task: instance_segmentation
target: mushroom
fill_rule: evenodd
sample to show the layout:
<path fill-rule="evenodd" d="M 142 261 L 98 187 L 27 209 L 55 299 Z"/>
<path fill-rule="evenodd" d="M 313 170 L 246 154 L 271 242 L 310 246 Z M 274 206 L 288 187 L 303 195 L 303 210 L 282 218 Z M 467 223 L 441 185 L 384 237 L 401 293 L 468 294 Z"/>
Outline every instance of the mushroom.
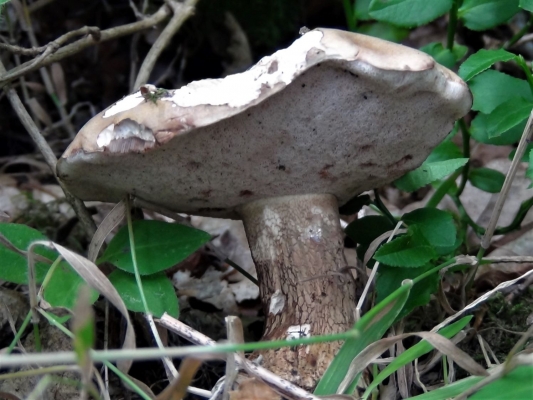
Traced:
<path fill-rule="evenodd" d="M 450 131 L 454 122 L 469 111 L 472 99 L 466 84 L 456 75 L 420 51 L 367 36 L 333 29 L 315 29 L 304 34 L 289 47 L 262 59 L 248 71 L 218 79 L 196 81 L 175 90 L 158 89 L 149 85 L 117 102 L 90 120 L 81 130 L 58 162 L 57 175 L 71 192 L 82 199 L 116 202 L 129 195 L 177 212 L 243 220 L 253 257 L 256 264 L 266 319 L 265 340 L 344 332 L 353 325 L 356 300 L 353 276 L 345 273 L 346 262 L 343 251 L 343 235 L 339 221 L 338 207 L 359 193 L 388 183 L 420 165 L 431 151 Z M 265 366 L 285 378 L 306 388 L 313 388 L 342 344 L 335 342 L 261 352 Z"/>

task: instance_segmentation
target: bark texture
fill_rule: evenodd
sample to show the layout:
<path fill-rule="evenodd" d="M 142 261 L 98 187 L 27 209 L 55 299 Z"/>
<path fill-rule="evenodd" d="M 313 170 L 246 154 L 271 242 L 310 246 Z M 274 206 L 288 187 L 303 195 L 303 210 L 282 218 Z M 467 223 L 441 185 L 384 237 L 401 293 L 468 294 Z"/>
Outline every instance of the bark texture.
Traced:
<path fill-rule="evenodd" d="M 266 327 L 263 338 L 266 340 L 292 338 L 304 335 L 318 335 L 341 332 L 353 327 L 356 300 L 353 280 L 345 273 L 340 272 L 346 265 L 343 249 L 343 237 L 340 225 L 336 198 L 330 194 L 289 196 L 252 202 L 240 208 L 252 254 L 257 268 L 261 294 L 266 317 Z M 307 389 L 313 388 L 341 346 L 339 341 L 308 346 L 301 346 L 261 352 L 264 359 L 264 366 L 284 378 Z"/>

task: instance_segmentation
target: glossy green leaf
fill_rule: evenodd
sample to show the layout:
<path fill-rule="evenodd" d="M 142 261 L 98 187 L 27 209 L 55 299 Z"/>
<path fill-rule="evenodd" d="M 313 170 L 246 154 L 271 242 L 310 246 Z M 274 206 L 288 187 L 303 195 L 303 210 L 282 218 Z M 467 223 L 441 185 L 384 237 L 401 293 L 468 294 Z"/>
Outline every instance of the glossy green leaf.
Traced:
<path fill-rule="evenodd" d="M 420 267 L 408 268 L 393 267 L 386 265 L 380 265 L 376 280 L 376 291 L 377 295 L 376 300 L 378 302 L 388 296 L 400 287 L 402 282 L 406 279 L 414 279 L 433 268 L 432 264 Z M 440 277 L 437 271 L 414 285 L 403 308 L 397 317 L 397 321 L 410 313 L 414 308 L 428 304 L 432 294 L 436 293 Z"/>
<path fill-rule="evenodd" d="M 493 70 L 488 70 L 469 80 L 469 87 L 472 92 L 474 100 L 472 109 L 487 114 L 491 113 L 497 106 L 511 99 L 521 97 L 533 102 L 533 97 L 528 83 L 524 80 L 512 77 L 506 74 Z"/>
<path fill-rule="evenodd" d="M 437 257 L 436 251 L 430 244 L 421 234 L 419 230 L 413 229 L 408 234 L 396 238 L 389 242 L 382 245 L 374 254 L 374 258 L 381 263 L 394 267 L 420 267 L 427 264 L 431 260 Z"/>
<path fill-rule="evenodd" d="M 502 49 L 488 50 L 482 49 L 472 55 L 463 63 L 459 69 L 459 75 L 463 80 L 468 81 L 475 76 L 491 67 L 495 63 L 501 61 L 510 61 L 516 57 L 514 54 Z"/>
<path fill-rule="evenodd" d="M 27 273 L 28 271 L 27 258 L 20 254 L 7 248 L 2 244 L 0 244 L 0 280 L 2 280 L 18 284 L 28 284 Z M 25 252 L 31 243 L 38 240 L 48 240 L 43 234 L 36 230 L 25 225 L 10 223 L 0 223 L 0 232 L 13 246 Z M 50 264 L 42 262 L 37 262 L 35 266 L 36 279 L 37 283 L 41 283 L 45 276 L 51 264 L 58 256 L 57 252 L 42 246 L 38 246 L 35 250 L 36 253 L 50 260 Z"/>
<path fill-rule="evenodd" d="M 355 243 L 367 246 L 375 239 L 382 234 L 395 228 L 393 223 L 387 218 L 383 216 L 371 215 L 353 221 L 345 228 L 345 232 Z"/>
<path fill-rule="evenodd" d="M 489 115 L 480 113 L 474 118 L 471 124 L 471 128 L 470 132 L 472 137 L 477 141 L 481 143 L 496 145 L 510 145 L 519 141 L 525 127 L 526 122 L 525 120 L 521 123 L 496 137 L 489 137 L 488 133 L 489 127 Z"/>
<path fill-rule="evenodd" d="M 178 299 L 171 281 L 166 277 L 164 273 L 158 273 L 142 277 L 142 283 L 145 296 L 150 312 L 156 317 L 160 317 L 166 312 L 177 319 L 179 311 Z M 117 269 L 110 274 L 108 278 L 115 287 L 123 300 L 128 310 L 136 312 L 144 312 L 139 289 L 134 275 Z"/>
<path fill-rule="evenodd" d="M 430 352 L 434 348 L 431 344 L 424 340 L 423 340 L 406 350 L 401 354 L 395 357 L 393 361 L 386 366 L 372 381 L 363 394 L 362 399 L 368 398 L 374 389 L 393 373 L 397 371 L 402 367 L 412 362 L 416 359 Z M 469 323 L 473 316 L 467 316 L 438 331 L 438 334 L 446 338 L 451 338 L 459 332 Z"/>
<path fill-rule="evenodd" d="M 532 12 L 533 12 L 533 0 L 520 0 L 519 3 L 519 7 L 527 11 Z"/>
<path fill-rule="evenodd" d="M 366 23 L 359 26 L 357 30 L 360 33 L 386 40 L 394 42 L 400 42 L 406 38 L 409 34 L 409 30 L 404 28 L 403 28 L 383 22 L 374 22 L 370 23 Z"/>
<path fill-rule="evenodd" d="M 169 268 L 180 262 L 197 250 L 211 238 L 208 233 L 182 225 L 157 221 L 142 220 L 133 222 L 133 228 L 138 266 L 140 275 L 149 275 Z M 123 226 L 111 241 L 104 254 L 97 262 L 101 263 L 107 261 L 123 270 L 134 273 L 130 249 L 130 245 L 127 227 Z"/>
<path fill-rule="evenodd" d="M 365 205 L 369 205 L 371 202 L 370 196 L 366 194 L 364 195 L 360 195 L 353 198 L 339 208 L 339 213 L 343 215 L 352 215 L 358 213 Z"/>
<path fill-rule="evenodd" d="M 366 21 L 372 19 L 369 14 L 369 6 L 371 2 L 371 0 L 358 0 L 356 1 L 355 2 L 355 13 L 357 20 L 362 21 Z M 350 0 L 348 1 L 352 1 L 354 0 Z"/>
<path fill-rule="evenodd" d="M 444 161 L 452 159 L 463 158 L 463 153 L 459 147 L 455 143 L 450 140 L 446 140 L 433 149 L 428 157 L 425 162 L 428 163 L 436 162 L 440 161 Z"/>
<path fill-rule="evenodd" d="M 54 307 L 62 307 L 71 310 L 73 310 L 77 297 L 81 287 L 86 286 L 85 282 L 72 268 L 67 262 L 62 261 L 54 271 L 44 289 L 44 299 Z M 93 304 L 98 299 L 99 295 L 97 291 L 93 289 L 90 289 L 90 304 Z"/>
<path fill-rule="evenodd" d="M 458 16 L 463 22 L 466 27 L 473 30 L 486 30 L 506 22 L 519 11 L 519 0 L 464 0 L 458 11 Z"/>
<path fill-rule="evenodd" d="M 501 378 L 483 387 L 475 393 L 467 398 L 470 400 L 505 400 L 510 399 L 514 400 L 531 399 L 531 383 L 533 380 L 533 366 L 531 365 L 517 367 Z M 418 396 L 410 397 L 410 400 L 446 400 L 457 396 L 481 381 L 484 377 L 472 376 L 452 383 Z"/>
<path fill-rule="evenodd" d="M 409 295 L 410 290 L 412 287 L 412 281 L 406 281 L 403 285 L 388 297 L 374 307 L 357 322 L 355 326 L 362 334 L 360 337 L 348 340 L 342 346 L 315 389 L 314 395 L 326 395 L 335 394 L 337 389 L 347 373 L 351 361 L 366 347 L 370 344 L 382 338 L 395 320 L 398 314 L 402 309 Z"/>
<path fill-rule="evenodd" d="M 387 22 L 398 26 L 407 27 L 413 27 L 422 25 L 434 20 L 443 15 L 451 9 L 452 4 L 452 0 L 434 0 L 430 1 L 424 0 L 373 0 L 370 4 L 369 11 L 370 16 L 377 20 Z"/>
<path fill-rule="evenodd" d="M 402 216 L 402 220 L 409 226 L 416 226 L 422 235 L 429 243 L 432 247 L 442 247 L 453 246 L 456 241 L 457 231 L 451 214 L 445 211 L 434 208 L 420 208 Z"/>
<path fill-rule="evenodd" d="M 447 67 L 448 68 L 453 68 L 458 61 L 463 58 L 467 51 L 468 50 L 466 46 L 455 44 L 453 51 L 446 48 L 439 42 L 434 42 L 420 48 L 420 50 L 433 57 L 438 63 Z"/>
<path fill-rule="evenodd" d="M 452 173 L 459 168 L 463 166 L 468 162 L 468 158 L 458 158 L 444 161 L 432 162 L 426 162 L 416 169 L 403 176 L 394 182 L 397 188 L 409 192 L 416 190 L 435 181 L 443 178 Z"/>
<path fill-rule="evenodd" d="M 492 169 L 486 168 L 478 168 L 470 170 L 469 175 L 469 179 L 472 185 L 477 188 L 486 192 L 491 193 L 499 193 L 502 187 L 505 180 L 505 175 L 498 171 Z"/>
<path fill-rule="evenodd" d="M 490 113 L 487 118 L 487 133 L 489 138 L 499 137 L 501 134 L 522 123 L 528 118 L 533 108 L 533 102 L 522 98 L 513 98 L 501 104 Z"/>

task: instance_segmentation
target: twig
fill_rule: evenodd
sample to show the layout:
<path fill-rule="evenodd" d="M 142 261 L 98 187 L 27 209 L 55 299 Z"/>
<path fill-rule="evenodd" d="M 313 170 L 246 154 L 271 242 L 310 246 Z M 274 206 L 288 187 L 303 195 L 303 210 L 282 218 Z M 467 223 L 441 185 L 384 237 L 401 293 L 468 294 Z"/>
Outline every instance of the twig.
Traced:
<path fill-rule="evenodd" d="M 0 43 L 0 49 L 8 51 L 14 54 L 29 56 L 35 56 L 41 54 L 40 58 L 45 54 L 47 56 L 58 49 L 68 41 L 77 36 L 92 35 L 95 41 L 100 41 L 100 29 L 97 27 L 89 27 L 85 26 L 76 30 L 68 32 L 51 42 L 43 46 L 27 48 L 25 48 L 18 46 Z M 40 60 L 38 58 L 30 61 L 30 65 Z"/>
<path fill-rule="evenodd" d="M 170 9 L 164 4 L 158 11 L 147 18 L 141 21 L 112 28 L 100 31 L 100 37 L 98 41 L 92 36 L 87 36 L 63 47 L 59 49 L 54 53 L 45 58 L 39 64 L 33 64 L 33 60 L 24 63 L 19 66 L 12 69 L 7 73 L 1 70 L 0 81 L 0 89 L 11 81 L 23 75 L 42 67 L 53 63 L 77 53 L 92 45 L 131 34 L 142 30 L 150 28 L 164 20 L 170 13 Z M 27 67 L 31 64 L 31 69 Z"/>
<path fill-rule="evenodd" d="M 28 113 L 15 90 L 10 88 L 4 89 L 12 106 L 19 118 L 21 122 L 26 129 L 43 156 L 46 162 L 54 175 L 56 174 L 56 165 L 57 159 L 52 150 L 42 135 L 31 117 Z M 83 227 L 88 234 L 92 236 L 96 230 L 95 224 L 89 212 L 82 201 L 71 194 L 63 185 L 59 180 L 59 183 L 63 190 L 66 198 L 73 208 Z M 0 73 L 5 73 L 5 67 L 0 60 Z"/>
<path fill-rule="evenodd" d="M 284 396 L 290 399 L 309 400 L 319 400 L 319 398 L 311 394 L 287 381 L 282 379 L 268 370 L 257 365 L 235 354 L 235 360 L 238 366 L 242 367 L 248 372 L 259 378 Z M 161 318 L 159 322 L 163 326 L 174 332 L 180 336 L 195 344 L 204 346 L 217 344 L 213 340 L 183 323 L 171 317 L 165 313 Z"/>
<path fill-rule="evenodd" d="M 146 56 L 141 66 L 137 77 L 134 84 L 133 90 L 137 90 L 142 85 L 148 82 L 150 74 L 154 67 L 156 62 L 164 48 L 168 45 L 171 39 L 183 24 L 194 12 L 194 7 L 198 0 L 187 0 L 183 3 L 179 3 L 174 0 L 167 0 L 166 2 L 169 7 L 172 8 L 174 14 L 155 42 Z"/>

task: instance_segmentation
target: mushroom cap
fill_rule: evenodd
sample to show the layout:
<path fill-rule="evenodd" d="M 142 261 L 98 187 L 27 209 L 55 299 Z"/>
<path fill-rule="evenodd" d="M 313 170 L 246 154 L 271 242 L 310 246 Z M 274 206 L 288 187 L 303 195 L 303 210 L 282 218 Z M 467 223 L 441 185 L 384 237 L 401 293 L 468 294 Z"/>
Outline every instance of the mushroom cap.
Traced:
<path fill-rule="evenodd" d="M 289 47 L 264 58 L 247 71 L 220 79 L 209 79 L 193 82 L 179 89 L 167 91 L 148 86 L 122 99 L 91 119 L 81 130 L 58 162 L 57 175 L 73 194 L 84 200 L 119 201 L 128 193 L 173 211 L 223 217 L 238 217 L 235 210 L 242 204 L 263 198 L 314 193 L 334 194 L 341 205 L 361 192 L 387 184 L 420 165 L 431 151 L 451 131 L 454 121 L 469 112 L 472 100 L 468 87 L 459 77 L 420 51 L 364 35 L 329 29 L 315 29 L 304 34 Z"/>

